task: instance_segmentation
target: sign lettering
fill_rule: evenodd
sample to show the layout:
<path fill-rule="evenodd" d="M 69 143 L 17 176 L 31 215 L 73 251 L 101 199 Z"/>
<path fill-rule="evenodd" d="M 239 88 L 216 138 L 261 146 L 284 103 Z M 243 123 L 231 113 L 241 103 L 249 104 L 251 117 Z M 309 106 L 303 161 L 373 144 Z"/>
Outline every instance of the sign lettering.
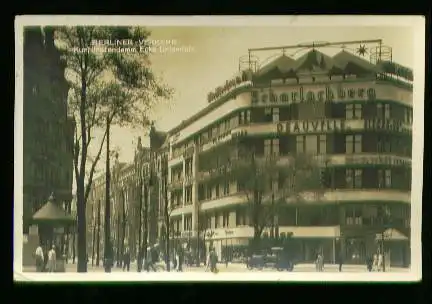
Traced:
<path fill-rule="evenodd" d="M 334 120 L 328 119 L 330 120 L 322 120 L 320 121 L 316 120 L 312 121 L 307 120 L 301 121 L 296 121 L 280 123 L 277 126 L 277 133 L 318 133 L 333 132 L 337 132 L 345 130 L 345 120 Z"/>
<path fill-rule="evenodd" d="M 218 87 L 214 92 L 210 92 L 207 97 L 209 103 L 227 93 L 232 89 L 238 86 L 242 83 L 247 81 L 251 79 L 250 78 L 249 75 L 245 72 L 243 72 L 241 76 L 238 76 L 230 80 L 227 80 L 224 85 Z"/>
<path fill-rule="evenodd" d="M 359 99 L 374 100 L 376 97 L 376 92 L 374 88 L 348 88 L 340 86 L 334 88 L 326 86 L 322 89 L 317 91 L 307 90 L 302 86 L 290 91 L 277 94 L 272 90 L 265 92 L 251 91 L 252 103 L 253 104 L 289 103 L 321 102 L 342 101 L 348 99 L 352 100 Z"/>
<path fill-rule="evenodd" d="M 399 120 L 383 119 L 375 119 L 371 120 L 365 120 L 364 123 L 364 129 L 367 130 L 385 130 L 397 132 L 402 132 L 409 131 L 409 128 L 406 127 L 403 122 Z"/>
<path fill-rule="evenodd" d="M 411 163 L 409 159 L 408 159 L 386 155 L 378 155 L 374 156 L 370 155 L 371 156 L 347 156 L 346 158 L 346 162 L 350 164 L 373 165 L 390 165 L 395 166 L 410 165 Z"/>

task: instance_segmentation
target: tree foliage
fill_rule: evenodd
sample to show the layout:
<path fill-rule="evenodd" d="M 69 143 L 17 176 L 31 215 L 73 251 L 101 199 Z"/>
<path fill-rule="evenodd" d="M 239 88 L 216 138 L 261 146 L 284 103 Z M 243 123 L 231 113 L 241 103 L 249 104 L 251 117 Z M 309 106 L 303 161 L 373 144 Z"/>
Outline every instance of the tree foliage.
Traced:
<path fill-rule="evenodd" d="M 274 155 L 264 156 L 257 156 L 253 150 L 240 149 L 241 156 L 238 161 L 235 170 L 235 176 L 240 186 L 241 190 L 246 196 L 250 222 L 254 229 L 254 243 L 258 243 L 264 229 L 270 226 L 275 215 L 279 207 L 289 203 L 300 203 L 304 201 L 304 195 L 306 192 L 313 193 L 316 197 L 322 195 L 321 178 L 321 169 L 318 162 L 315 157 L 305 154 L 290 155 L 289 157 L 283 158 Z"/>
<path fill-rule="evenodd" d="M 141 27 L 76 26 L 65 26 L 55 28 L 57 44 L 67 65 L 66 75 L 71 87 L 71 92 L 69 100 L 69 109 L 76 122 L 76 131 L 74 147 L 74 169 L 77 192 L 78 234 L 78 272 L 86 272 L 86 231 L 85 206 L 91 187 L 94 173 L 101 154 L 102 148 L 107 135 L 105 131 L 93 160 L 89 162 L 89 151 L 94 138 L 93 131 L 99 127 L 104 127 L 108 124 L 131 125 L 147 126 L 149 109 L 158 101 L 169 98 L 172 92 L 153 74 L 148 57 L 145 53 L 125 53 L 116 51 L 108 52 L 96 52 L 89 48 L 98 40 L 130 39 L 135 43 L 146 43 L 150 33 Z"/>

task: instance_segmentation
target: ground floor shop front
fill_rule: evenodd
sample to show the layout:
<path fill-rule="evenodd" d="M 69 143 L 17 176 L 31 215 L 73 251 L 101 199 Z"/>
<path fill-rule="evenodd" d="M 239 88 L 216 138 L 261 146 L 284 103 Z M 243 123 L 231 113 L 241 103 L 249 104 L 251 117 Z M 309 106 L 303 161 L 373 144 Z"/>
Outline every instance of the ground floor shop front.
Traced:
<path fill-rule="evenodd" d="M 355 234 L 351 233 L 345 234 L 338 225 L 334 227 L 279 227 L 279 236 L 276 240 L 268 238 L 268 234 L 264 232 L 261 241 L 262 248 L 270 248 L 276 246 L 284 246 L 288 247 L 290 253 L 290 257 L 298 263 L 313 263 L 318 253 L 323 255 L 325 263 L 332 263 L 337 264 L 341 258 L 344 264 L 365 264 L 368 257 L 372 257 L 383 249 L 385 253 L 385 260 L 387 267 L 409 267 L 410 263 L 410 251 L 409 240 L 405 237 L 401 237 L 398 231 L 400 238 L 392 238 L 387 235 L 383 241 L 379 234 L 369 231 L 357 231 Z M 204 241 L 206 253 L 210 248 L 214 248 L 218 256 L 221 261 L 243 261 L 248 254 L 248 246 L 253 234 L 253 228 L 248 227 L 230 229 L 231 233 L 228 237 L 219 231 L 212 231 L 212 237 L 209 237 Z"/>

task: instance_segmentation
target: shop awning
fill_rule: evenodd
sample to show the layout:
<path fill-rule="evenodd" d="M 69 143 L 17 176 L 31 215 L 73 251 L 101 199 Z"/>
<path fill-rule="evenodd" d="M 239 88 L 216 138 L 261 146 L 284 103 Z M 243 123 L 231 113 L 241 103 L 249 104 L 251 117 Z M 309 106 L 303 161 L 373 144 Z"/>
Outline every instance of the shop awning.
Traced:
<path fill-rule="evenodd" d="M 399 231 L 393 228 L 390 228 L 384 231 L 384 240 L 387 241 L 406 241 L 410 240 L 408 239 L 409 238 Z M 381 241 L 382 239 L 382 235 L 383 234 L 379 233 L 377 234 L 376 235 L 376 241 Z"/>

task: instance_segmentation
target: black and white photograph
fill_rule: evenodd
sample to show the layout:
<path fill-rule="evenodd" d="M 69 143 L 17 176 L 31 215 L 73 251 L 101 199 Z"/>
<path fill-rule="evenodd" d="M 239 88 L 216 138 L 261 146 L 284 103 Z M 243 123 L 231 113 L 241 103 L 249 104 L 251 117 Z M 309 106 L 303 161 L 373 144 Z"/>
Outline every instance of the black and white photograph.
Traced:
<path fill-rule="evenodd" d="M 425 19 L 412 16 L 177 16 L 34 16 L 15 17 L 16 79 L 14 144 L 14 279 L 29 281 L 130 281 L 233 281 L 421 281 L 421 224 L 422 204 Z"/>

